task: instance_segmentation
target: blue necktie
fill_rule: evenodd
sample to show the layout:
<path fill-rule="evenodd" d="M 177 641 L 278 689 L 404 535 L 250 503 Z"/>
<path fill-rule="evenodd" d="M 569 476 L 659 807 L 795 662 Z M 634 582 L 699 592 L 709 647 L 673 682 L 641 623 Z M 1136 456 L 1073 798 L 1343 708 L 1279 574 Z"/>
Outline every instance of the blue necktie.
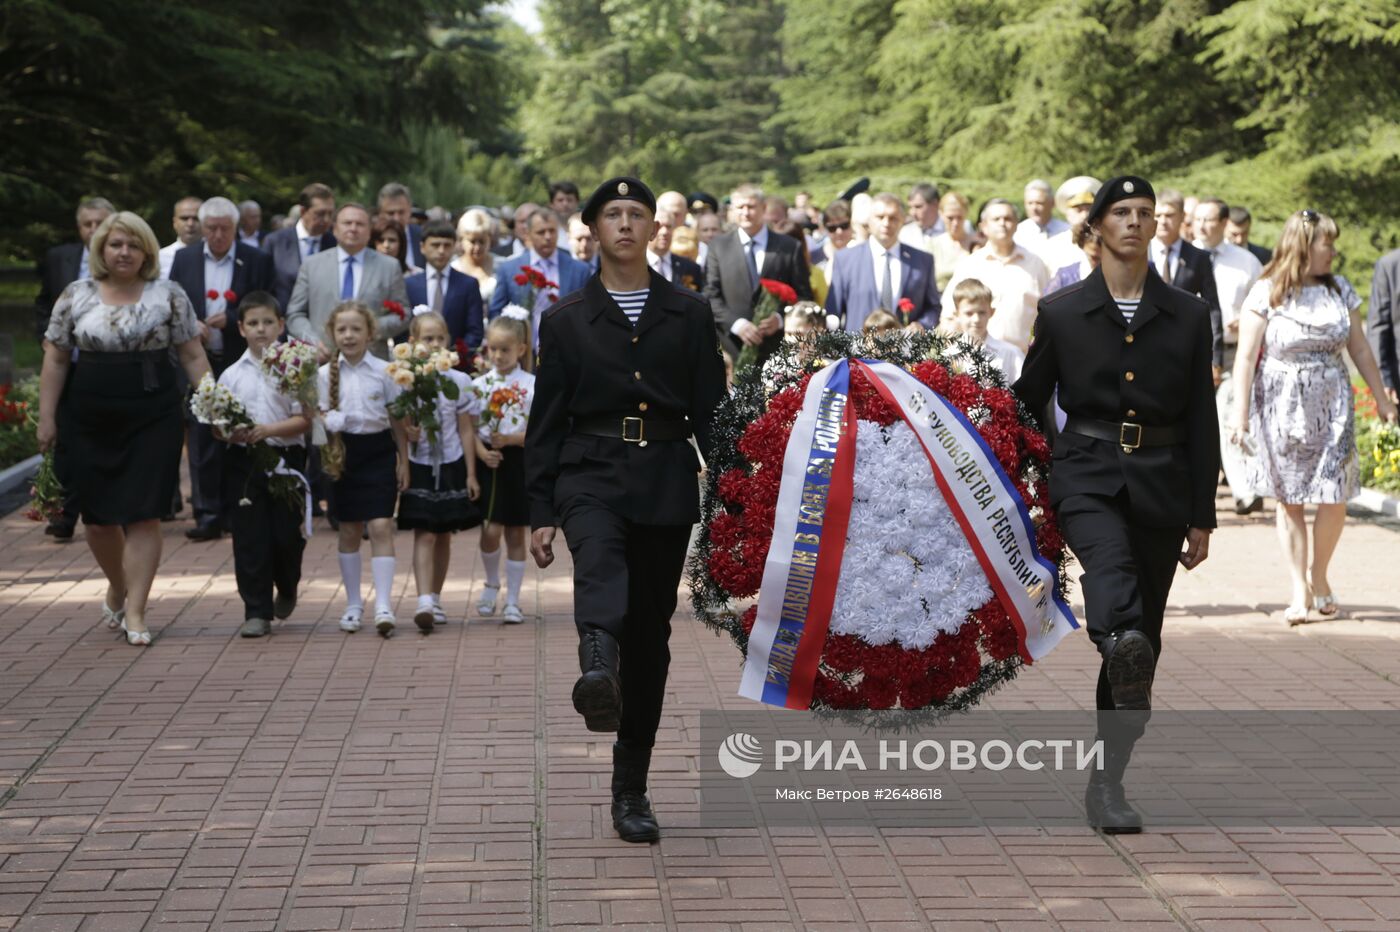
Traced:
<path fill-rule="evenodd" d="M 747 245 L 747 261 L 751 278 L 751 288 L 758 289 L 760 282 L 760 276 L 756 261 L 756 240 L 751 239 Z"/>
<path fill-rule="evenodd" d="M 342 300 L 349 300 L 354 298 L 354 284 L 353 269 L 355 261 L 355 257 L 351 256 L 347 258 L 345 273 L 342 285 L 340 296 Z"/>

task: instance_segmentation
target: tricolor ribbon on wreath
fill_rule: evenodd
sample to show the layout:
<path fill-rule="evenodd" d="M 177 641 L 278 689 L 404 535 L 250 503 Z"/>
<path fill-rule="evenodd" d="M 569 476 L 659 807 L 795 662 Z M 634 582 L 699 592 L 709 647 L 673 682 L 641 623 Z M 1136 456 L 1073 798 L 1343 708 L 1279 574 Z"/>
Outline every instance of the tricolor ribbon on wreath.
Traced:
<path fill-rule="evenodd" d="M 766 561 L 739 694 L 766 704 L 795 709 L 808 709 L 836 596 L 851 511 L 856 444 L 856 416 L 850 402 L 851 369 L 860 370 L 917 436 L 938 487 L 1001 604 L 1016 627 L 1020 657 L 1028 664 L 1045 656 L 1079 624 L 1059 595 L 1056 566 L 1038 553 L 1031 517 L 1016 488 L 971 422 L 956 407 L 897 365 L 867 360 L 841 358 L 812 377 L 786 447 L 771 544 Z"/>

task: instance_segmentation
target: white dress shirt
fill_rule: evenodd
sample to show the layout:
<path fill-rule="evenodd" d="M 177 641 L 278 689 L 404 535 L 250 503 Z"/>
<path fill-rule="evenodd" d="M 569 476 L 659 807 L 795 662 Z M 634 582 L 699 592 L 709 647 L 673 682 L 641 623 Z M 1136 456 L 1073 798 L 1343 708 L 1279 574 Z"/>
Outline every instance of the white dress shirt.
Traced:
<path fill-rule="evenodd" d="M 942 315 L 944 320 L 952 320 L 956 309 L 953 295 L 956 285 L 964 279 L 978 279 L 992 291 L 994 313 L 988 323 L 988 332 L 990 336 L 1010 343 L 1023 353 L 1028 349 L 1032 329 L 1037 313 L 1037 303 L 1050 281 L 1050 275 L 1043 262 L 1033 253 L 1017 245 L 1008 257 L 1000 257 L 988 245 L 960 259 L 942 295 Z"/>
<path fill-rule="evenodd" d="M 1181 241 L 1178 237 L 1170 246 L 1164 246 L 1158 238 L 1154 237 L 1150 244 L 1150 262 L 1164 282 L 1170 283 L 1180 263 Z"/>
<path fill-rule="evenodd" d="M 319 251 L 320 247 L 321 237 L 311 235 L 303 224 L 301 220 L 297 220 L 295 231 L 300 250 L 301 258 L 304 260 Z"/>
<path fill-rule="evenodd" d="M 173 263 L 175 253 L 185 246 L 177 237 L 177 240 L 159 250 L 158 256 L 160 268 L 160 278 L 168 280 Z"/>
<path fill-rule="evenodd" d="M 318 375 L 319 398 L 323 409 L 329 409 L 330 399 L 329 374 L 331 365 L 340 365 L 338 412 L 344 416 L 343 432 L 358 434 L 374 434 L 390 428 L 391 420 L 388 407 L 402 391 L 387 375 L 388 362 L 366 352 L 358 363 L 352 363 L 341 353 L 335 362 L 321 366 Z M 328 429 L 334 430 L 331 419 L 327 418 Z"/>
<path fill-rule="evenodd" d="M 1221 310 L 1223 337 L 1225 343 L 1234 344 L 1238 342 L 1238 329 L 1229 325 L 1237 322 L 1246 297 L 1262 272 L 1262 266 L 1257 258 L 1247 250 L 1224 240 L 1216 247 L 1207 246 L 1198 240 L 1194 245 L 1211 253 L 1213 269 Z"/>
<path fill-rule="evenodd" d="M 658 254 L 648 248 L 647 253 L 648 263 L 650 267 L 668 281 L 672 281 L 673 266 L 670 260 L 670 253 Z"/>
<path fill-rule="evenodd" d="M 981 348 L 992 358 L 992 362 L 1003 374 L 1009 384 L 1015 382 L 1020 376 L 1025 357 L 1023 353 L 1015 346 L 1007 342 L 994 337 L 988 336 Z"/>
<path fill-rule="evenodd" d="M 1073 243 L 1073 229 L 1067 229 L 1050 237 L 1036 254 L 1041 258 L 1047 268 L 1055 272 L 1065 267 L 1077 264 L 1085 260 L 1086 256 L 1082 249 Z"/>
<path fill-rule="evenodd" d="M 218 379 L 219 384 L 227 387 L 242 404 L 257 425 L 270 425 L 302 414 L 300 402 L 279 392 L 276 381 L 262 369 L 259 359 L 248 348 L 238 360 L 226 369 Z M 271 445 L 285 447 L 302 445 L 301 436 L 269 437 L 264 441 Z"/>
<path fill-rule="evenodd" d="M 77 280 L 83 280 L 91 277 L 90 272 L 90 265 L 89 261 L 90 253 L 89 247 L 85 245 L 81 252 Z"/>
<path fill-rule="evenodd" d="M 703 270 L 706 266 L 708 253 L 708 244 L 704 242 L 699 242 L 697 249 L 697 262 Z"/>
<path fill-rule="evenodd" d="M 204 265 L 204 279 L 206 294 L 203 299 L 205 303 L 204 319 L 221 313 L 232 314 L 233 309 L 225 299 L 224 293 L 231 288 L 234 270 L 236 246 L 231 246 L 222 258 L 215 258 L 206 243 L 203 247 Z M 224 335 L 221 329 L 211 328 L 207 347 L 210 353 L 222 354 L 224 346 Z M 217 297 L 210 299 L 207 294 L 211 291 L 215 292 Z"/>
<path fill-rule="evenodd" d="M 946 227 L 940 215 L 932 227 L 922 228 L 914 220 L 907 223 L 900 229 L 899 241 L 926 252 L 932 253 L 932 243 L 935 238 L 945 232 Z"/>
<path fill-rule="evenodd" d="M 440 427 L 439 434 L 440 464 L 452 463 L 464 456 L 464 449 L 458 421 L 460 415 L 478 416 L 482 409 L 482 398 L 473 390 L 471 377 L 462 372 L 450 369 L 445 375 L 457 385 L 459 394 L 455 402 L 439 392 L 437 400 L 437 415 Z M 409 455 L 410 461 L 422 465 L 433 465 L 433 452 L 424 430 L 418 440 L 410 449 Z"/>
<path fill-rule="evenodd" d="M 258 231 L 255 232 L 247 235 L 239 234 L 239 241 L 254 248 L 261 248 Z"/>
<path fill-rule="evenodd" d="M 1020 221 L 1013 238 L 1016 243 L 1041 258 L 1052 272 L 1058 270 L 1053 264 L 1053 250 L 1050 244 L 1052 238 L 1069 230 L 1069 224 L 1065 221 L 1054 217 L 1043 227 L 1030 218 Z"/>
<path fill-rule="evenodd" d="M 902 272 L 899 260 L 898 243 L 887 251 L 873 236 L 868 242 L 873 263 L 875 292 L 878 301 L 882 292 L 886 263 L 886 255 L 890 257 L 889 265 L 891 280 L 891 292 L 896 305 L 899 299 L 902 280 Z M 896 307 L 889 307 L 884 309 L 891 313 L 896 313 Z"/>
<path fill-rule="evenodd" d="M 365 252 L 363 248 L 359 253 L 354 254 L 353 275 L 353 297 L 357 298 L 360 293 L 363 277 Z M 336 286 L 336 294 L 340 294 L 344 279 L 347 262 L 352 256 L 337 244 L 336 250 L 338 258 Z"/>

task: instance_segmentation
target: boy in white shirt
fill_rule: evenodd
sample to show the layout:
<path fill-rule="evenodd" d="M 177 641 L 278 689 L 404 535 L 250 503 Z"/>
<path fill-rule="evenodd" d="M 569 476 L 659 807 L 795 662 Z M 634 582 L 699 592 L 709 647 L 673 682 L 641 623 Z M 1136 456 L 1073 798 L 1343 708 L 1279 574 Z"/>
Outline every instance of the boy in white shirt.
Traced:
<path fill-rule="evenodd" d="M 1025 356 L 1015 345 L 988 335 L 987 325 L 994 312 L 992 291 L 982 282 L 974 278 L 967 278 L 957 283 L 953 290 L 952 299 L 954 307 L 951 323 L 952 330 L 963 334 L 974 344 L 981 346 L 996 367 L 1002 371 L 1009 386 L 1019 378 Z"/>

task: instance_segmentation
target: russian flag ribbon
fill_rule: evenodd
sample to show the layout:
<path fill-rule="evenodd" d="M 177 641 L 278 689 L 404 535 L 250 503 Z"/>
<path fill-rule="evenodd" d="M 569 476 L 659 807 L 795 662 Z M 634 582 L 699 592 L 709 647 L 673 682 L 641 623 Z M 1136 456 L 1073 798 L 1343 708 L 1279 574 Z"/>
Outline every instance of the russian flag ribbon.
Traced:
<path fill-rule="evenodd" d="M 850 517 L 855 459 L 856 416 L 850 405 L 850 371 L 859 370 L 913 431 L 923 448 L 937 485 L 1002 606 L 1017 627 L 1019 654 L 1028 663 L 1043 657 L 1078 625 L 1067 605 L 1059 598 L 1057 568 L 1037 551 L 1033 522 L 1016 488 L 974 426 L 961 411 L 902 368 L 883 362 L 841 359 L 812 377 L 786 447 L 772 538 L 738 694 L 773 706 L 808 709 L 834 603 Z"/>

